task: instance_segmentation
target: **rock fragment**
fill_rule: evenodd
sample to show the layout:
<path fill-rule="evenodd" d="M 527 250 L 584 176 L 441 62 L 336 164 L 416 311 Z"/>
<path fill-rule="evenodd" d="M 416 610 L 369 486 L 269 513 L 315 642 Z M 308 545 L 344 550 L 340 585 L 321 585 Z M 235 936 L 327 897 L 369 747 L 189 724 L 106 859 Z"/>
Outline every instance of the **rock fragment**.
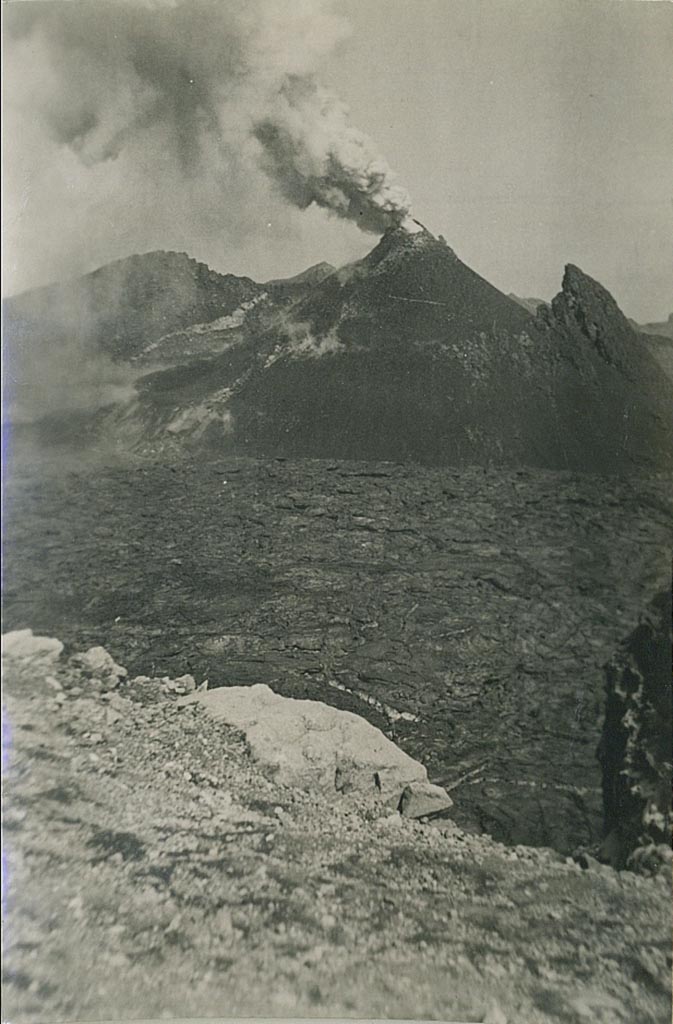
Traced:
<path fill-rule="evenodd" d="M 112 689 L 118 686 L 121 680 L 126 678 L 128 674 L 126 669 L 116 663 L 104 647 L 100 646 L 95 646 L 83 653 L 76 654 L 71 657 L 69 663 L 72 667 L 78 670 L 85 676 L 99 682 L 103 690 Z"/>
<path fill-rule="evenodd" d="M 188 694 L 196 690 L 196 683 L 194 677 L 190 674 L 185 674 L 174 679 L 167 677 L 162 677 L 161 682 L 168 693 L 174 693 L 180 695 Z"/>
<path fill-rule="evenodd" d="M 418 818 L 438 813 L 447 810 L 453 806 L 453 802 L 444 788 L 425 781 L 411 783 L 406 786 L 401 796 L 399 810 L 404 817 L 411 818 Z"/>

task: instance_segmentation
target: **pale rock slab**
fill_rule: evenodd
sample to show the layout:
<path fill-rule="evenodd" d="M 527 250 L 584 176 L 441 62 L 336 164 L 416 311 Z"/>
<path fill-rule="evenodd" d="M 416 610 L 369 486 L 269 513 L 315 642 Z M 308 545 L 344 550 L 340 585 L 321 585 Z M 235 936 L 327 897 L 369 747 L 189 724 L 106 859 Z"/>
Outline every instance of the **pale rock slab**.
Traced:
<path fill-rule="evenodd" d="M 264 684 L 248 687 L 225 687 L 193 694 L 183 699 L 181 703 L 198 702 L 214 717 L 242 731 L 256 760 L 273 768 L 280 783 L 299 788 L 376 793 L 396 807 L 405 788 L 412 783 L 427 783 L 426 768 L 402 751 L 378 729 L 354 713 L 333 708 L 321 702 L 283 697 Z"/>

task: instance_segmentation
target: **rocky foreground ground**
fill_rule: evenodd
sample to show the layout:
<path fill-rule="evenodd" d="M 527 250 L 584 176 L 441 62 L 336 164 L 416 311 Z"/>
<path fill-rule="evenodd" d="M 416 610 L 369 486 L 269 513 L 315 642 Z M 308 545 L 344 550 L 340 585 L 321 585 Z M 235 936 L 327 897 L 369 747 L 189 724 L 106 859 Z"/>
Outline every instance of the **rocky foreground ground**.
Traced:
<path fill-rule="evenodd" d="M 60 654 L 56 644 L 40 658 L 14 657 L 5 664 L 3 739 L 5 771 L 5 1018 L 17 1022 L 119 1018 L 234 1016 L 385 1017 L 478 1021 L 496 1024 L 664 1023 L 671 1013 L 670 871 L 616 872 L 585 857 L 587 868 L 550 850 L 503 846 L 486 837 L 467 834 L 451 822 L 411 821 L 368 796 L 351 797 L 282 785 L 254 761 L 241 735 L 208 715 L 202 706 L 179 700 L 189 681 L 112 679 Z"/>

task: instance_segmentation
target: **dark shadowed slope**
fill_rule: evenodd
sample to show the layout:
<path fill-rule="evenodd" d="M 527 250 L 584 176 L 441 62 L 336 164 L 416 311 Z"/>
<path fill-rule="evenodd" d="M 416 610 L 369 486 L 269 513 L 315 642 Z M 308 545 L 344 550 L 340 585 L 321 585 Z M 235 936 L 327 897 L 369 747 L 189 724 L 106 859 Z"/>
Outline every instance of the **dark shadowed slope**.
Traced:
<path fill-rule="evenodd" d="M 668 378 L 673 382 L 673 338 L 660 337 L 655 335 L 645 335 L 644 337 L 648 348 Z"/>
<path fill-rule="evenodd" d="M 575 268 L 569 268 L 551 314 L 537 320 L 463 264 L 449 248 L 426 233 L 413 234 L 390 232 L 364 260 L 325 279 L 293 311 L 293 323 L 230 401 L 235 445 L 250 452 L 325 457 L 362 457 L 442 464 L 521 464 L 610 472 L 670 466 L 673 431 L 673 395 L 642 340 L 632 331 L 609 293 Z"/>

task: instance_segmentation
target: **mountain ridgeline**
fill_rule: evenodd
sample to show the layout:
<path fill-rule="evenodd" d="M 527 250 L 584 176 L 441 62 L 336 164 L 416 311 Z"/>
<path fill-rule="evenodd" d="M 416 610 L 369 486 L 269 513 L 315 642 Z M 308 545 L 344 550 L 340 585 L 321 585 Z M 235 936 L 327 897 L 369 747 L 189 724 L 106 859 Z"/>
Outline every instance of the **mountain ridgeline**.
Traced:
<path fill-rule="evenodd" d="M 152 253 L 120 261 L 72 283 L 29 292 L 5 302 L 5 333 L 12 378 L 29 390 L 43 359 L 67 360 L 75 337 L 79 364 L 98 358 L 133 377 L 130 392 L 91 411 L 88 437 L 133 450 L 213 450 L 262 456 L 407 461 L 430 465 L 530 466 L 610 473 L 643 473 L 673 469 L 673 389 L 644 338 L 626 319 L 609 293 L 575 266 L 567 266 L 559 295 L 533 312 L 489 284 L 428 232 L 389 231 L 365 258 L 338 270 L 324 263 L 294 277 L 259 284 L 247 278 L 219 274 L 179 253 Z M 51 420 L 67 418 L 69 405 L 43 405 Z M 69 391 L 78 390 L 75 366 Z"/>
<path fill-rule="evenodd" d="M 150 343 L 176 330 L 212 320 L 232 311 L 265 290 L 249 278 L 218 274 L 185 254 L 159 251 L 118 260 L 71 282 L 40 288 L 9 299 L 5 304 L 5 323 L 13 341 L 30 343 L 38 332 L 50 335 L 52 344 L 67 343 L 66 335 L 76 333 L 87 343 L 118 360 L 133 359 Z"/>

